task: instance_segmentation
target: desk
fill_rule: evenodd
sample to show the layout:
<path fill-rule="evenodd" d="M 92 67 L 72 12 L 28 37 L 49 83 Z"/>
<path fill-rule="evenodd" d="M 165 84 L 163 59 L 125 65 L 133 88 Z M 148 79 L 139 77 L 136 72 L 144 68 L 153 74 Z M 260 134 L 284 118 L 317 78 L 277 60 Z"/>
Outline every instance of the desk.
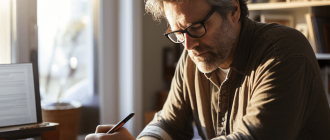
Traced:
<path fill-rule="evenodd" d="M 0 140 L 12 140 L 17 139 L 28 138 L 42 135 L 41 139 L 44 140 L 58 140 L 59 138 L 59 124 L 57 123 L 39 123 L 37 124 L 33 124 L 21 126 L 14 126 L 10 127 L 0 128 Z"/>

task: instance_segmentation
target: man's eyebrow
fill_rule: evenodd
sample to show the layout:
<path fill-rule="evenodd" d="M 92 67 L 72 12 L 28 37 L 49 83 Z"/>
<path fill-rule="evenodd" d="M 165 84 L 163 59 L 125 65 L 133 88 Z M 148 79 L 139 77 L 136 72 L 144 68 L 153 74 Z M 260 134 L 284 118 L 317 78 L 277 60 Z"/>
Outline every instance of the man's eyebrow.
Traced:
<path fill-rule="evenodd" d="M 186 27 L 184 27 L 179 22 L 177 22 L 177 25 L 180 29 L 184 30 Z M 187 27 L 189 27 L 187 26 Z"/>
<path fill-rule="evenodd" d="M 195 23 L 188 23 L 187 27 L 185 27 L 181 26 L 181 23 L 180 25 L 177 21 L 176 24 L 179 28 L 183 29 L 181 30 L 176 30 L 176 31 L 180 31 L 184 30 L 185 29 L 189 26 Z M 168 31 L 170 32 L 174 32 L 174 30 L 172 30 L 172 28 L 169 24 L 170 23 L 167 23 L 168 25 L 168 29 L 169 27 Z"/>
<path fill-rule="evenodd" d="M 185 27 L 181 26 L 178 22 L 177 25 L 180 29 L 181 27 L 181 30 L 175 30 L 177 31 L 181 31 L 187 28 Z M 169 30 L 170 32 L 174 32 L 174 29 L 173 31 L 170 25 L 169 27 L 170 29 Z M 190 25 L 188 23 L 188 26 L 187 27 Z M 191 23 L 190 24 L 191 26 Z"/>

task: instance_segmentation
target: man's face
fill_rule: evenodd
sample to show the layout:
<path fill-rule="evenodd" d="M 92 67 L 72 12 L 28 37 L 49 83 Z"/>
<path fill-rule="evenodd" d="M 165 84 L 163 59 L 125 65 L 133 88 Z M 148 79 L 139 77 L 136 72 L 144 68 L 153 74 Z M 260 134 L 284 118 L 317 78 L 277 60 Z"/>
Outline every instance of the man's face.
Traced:
<path fill-rule="evenodd" d="M 204 73 L 209 73 L 213 71 L 219 67 L 228 60 L 233 49 L 237 38 L 235 32 L 233 25 L 227 20 L 223 20 L 219 14 L 216 12 L 205 22 L 205 26 L 207 31 L 203 37 L 199 38 L 194 38 L 185 33 L 185 42 L 182 43 L 188 51 L 190 57 L 197 66 L 200 71 Z M 207 14 L 211 11 L 212 7 L 206 0 L 193 0 L 188 3 L 179 4 L 174 2 L 164 2 L 164 5 L 166 17 L 171 27 L 172 31 L 176 31 L 183 30 L 187 27 L 192 24 L 203 20 Z"/>

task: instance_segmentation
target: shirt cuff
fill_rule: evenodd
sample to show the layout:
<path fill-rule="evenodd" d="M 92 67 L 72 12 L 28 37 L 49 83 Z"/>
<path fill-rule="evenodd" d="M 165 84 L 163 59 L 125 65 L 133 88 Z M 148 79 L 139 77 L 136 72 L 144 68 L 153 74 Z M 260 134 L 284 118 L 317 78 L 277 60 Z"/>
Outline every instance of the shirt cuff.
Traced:
<path fill-rule="evenodd" d="M 160 140 L 172 140 L 172 139 L 168 133 L 164 130 L 161 128 L 160 127 L 151 125 L 152 126 L 148 125 L 150 126 L 146 126 L 142 132 L 141 132 L 137 138 L 138 139 L 145 136 L 150 136 L 156 138 Z"/>

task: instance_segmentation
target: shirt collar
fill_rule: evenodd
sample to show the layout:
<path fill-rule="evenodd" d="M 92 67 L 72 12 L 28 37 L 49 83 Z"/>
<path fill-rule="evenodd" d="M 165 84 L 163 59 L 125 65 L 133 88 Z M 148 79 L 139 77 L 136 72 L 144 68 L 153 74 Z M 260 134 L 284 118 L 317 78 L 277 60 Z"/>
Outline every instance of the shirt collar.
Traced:
<path fill-rule="evenodd" d="M 249 56 L 250 47 L 253 34 L 253 33 L 255 29 L 255 25 L 253 21 L 246 17 L 245 20 L 242 21 L 242 25 L 238 43 L 236 50 L 236 53 L 233 61 L 230 65 L 230 68 L 232 68 L 238 72 L 245 75 L 246 71 L 246 66 L 248 62 Z"/>
<path fill-rule="evenodd" d="M 216 86 L 219 88 L 220 88 L 221 80 L 220 82 L 219 75 L 219 68 L 217 68 L 217 69 L 210 73 L 204 73 L 205 77 L 209 80 Z"/>

